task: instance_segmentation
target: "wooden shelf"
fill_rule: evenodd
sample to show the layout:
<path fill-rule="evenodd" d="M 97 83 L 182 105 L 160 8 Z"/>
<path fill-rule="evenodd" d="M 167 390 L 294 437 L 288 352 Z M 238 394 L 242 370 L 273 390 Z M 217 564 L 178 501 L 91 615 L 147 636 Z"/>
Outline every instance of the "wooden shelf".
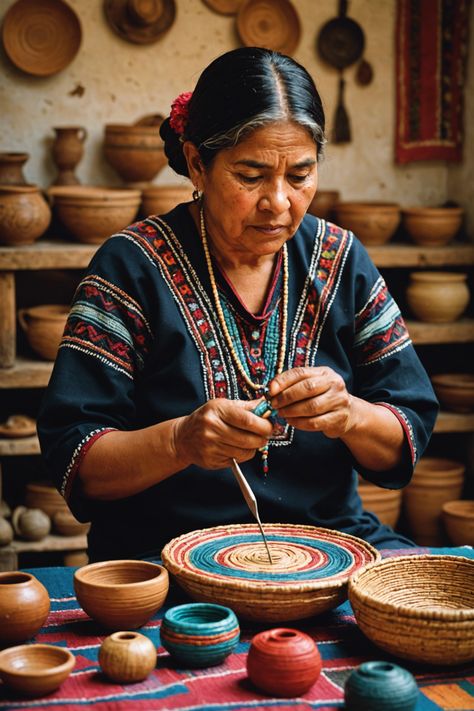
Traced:
<path fill-rule="evenodd" d="M 415 345 L 420 345 L 450 343 L 463 343 L 474 342 L 474 319 L 463 318 L 457 321 L 446 323 L 428 323 L 424 322 L 407 320 L 406 323 L 411 339 Z"/>
<path fill-rule="evenodd" d="M 459 432 L 474 432 L 474 412 L 470 413 L 459 413 L 443 411 L 439 413 L 439 414 L 435 424 L 434 431 L 436 433 Z"/>
<path fill-rule="evenodd" d="M 463 266 L 474 266 L 474 244 L 454 243 L 444 247 L 425 247 L 417 245 L 391 243 L 384 245 L 367 247 L 368 252 L 375 264 L 379 267 L 393 268 L 398 267 L 417 267 L 421 268 L 430 267 Z"/>
<path fill-rule="evenodd" d="M 38 437 L 34 434 L 33 436 L 20 438 L 4 438 L 0 439 L 0 456 L 27 456 L 40 454 L 40 447 Z"/>
<path fill-rule="evenodd" d="M 53 362 L 27 359 L 19 357 L 11 368 L 0 368 L 0 389 L 15 388 L 37 388 L 46 387 L 50 378 L 53 366 Z"/>
<path fill-rule="evenodd" d="M 62 551 L 83 550 L 87 550 L 87 538 L 85 535 L 71 536 L 62 536 L 51 534 L 39 541 L 29 541 L 13 540 L 8 546 L 1 548 L 2 551 L 19 553 L 28 552 Z"/>
<path fill-rule="evenodd" d="M 40 240 L 33 244 L 14 247 L 0 247 L 0 270 L 10 271 L 23 270 L 69 269 L 79 269 L 87 267 L 93 255 L 100 245 L 96 244 L 87 244 L 50 240 Z"/>

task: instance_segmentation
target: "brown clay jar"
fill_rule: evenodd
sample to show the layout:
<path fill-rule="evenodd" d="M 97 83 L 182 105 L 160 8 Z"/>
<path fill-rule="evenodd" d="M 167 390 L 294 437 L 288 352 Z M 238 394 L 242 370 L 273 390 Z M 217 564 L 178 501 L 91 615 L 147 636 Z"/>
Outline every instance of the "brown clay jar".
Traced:
<path fill-rule="evenodd" d="M 0 245 L 14 246 L 33 243 L 44 234 L 50 223 L 51 217 L 51 210 L 38 187 L 33 185 L 0 185 Z"/>
<path fill-rule="evenodd" d="M 50 602 L 47 590 L 37 578 L 27 572 L 0 572 L 0 643 L 7 644 L 19 643 L 28 639 L 36 634 L 45 622 L 50 610 Z"/>
<path fill-rule="evenodd" d="M 272 695 L 284 697 L 297 697 L 307 692 L 316 681 L 320 674 L 322 665 L 321 657 L 314 641 L 309 635 L 295 629 L 287 628 L 276 628 L 258 633 L 253 637 L 247 658 L 247 672 L 250 679 L 260 690 Z"/>
<path fill-rule="evenodd" d="M 53 159 L 58 169 L 58 174 L 54 184 L 57 185 L 74 185 L 79 184 L 79 180 L 75 174 L 74 170 L 82 158 L 84 150 L 83 144 L 87 136 L 86 128 L 75 126 L 54 127 L 56 135 L 52 148 L 52 153 Z"/>
<path fill-rule="evenodd" d="M 29 153 L 13 152 L 0 152 L 0 185 L 25 185 L 26 181 L 23 174 L 23 166 L 29 158 Z"/>
<path fill-rule="evenodd" d="M 144 680 L 156 666 L 157 655 L 156 650 L 151 640 L 143 634 L 130 631 L 119 631 L 108 636 L 103 642 L 99 651 L 99 663 L 104 673 L 112 680 L 121 683 L 130 683 Z"/>
<path fill-rule="evenodd" d="M 414 272 L 410 274 L 410 282 L 407 288 L 406 295 L 409 306 L 415 316 L 422 321 L 433 323 L 445 323 L 454 321 L 462 315 L 468 305 L 470 297 L 469 289 L 466 283 L 467 274 L 455 272 L 430 272 Z"/>

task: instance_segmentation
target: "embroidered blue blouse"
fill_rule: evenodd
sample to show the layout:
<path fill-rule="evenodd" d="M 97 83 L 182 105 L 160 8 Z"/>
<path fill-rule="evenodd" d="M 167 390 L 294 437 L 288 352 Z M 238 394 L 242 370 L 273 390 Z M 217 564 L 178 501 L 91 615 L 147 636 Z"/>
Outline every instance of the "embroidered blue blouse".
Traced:
<path fill-rule="evenodd" d="M 180 205 L 162 218 L 152 216 L 111 237 L 99 248 L 77 290 L 52 375 L 37 422 L 44 459 L 58 487 L 79 519 L 92 521 L 88 549 L 92 560 L 158 554 L 166 541 L 185 532 L 203 527 L 253 521 L 229 469 L 209 471 L 193 465 L 143 492 L 118 501 L 89 500 L 83 495 L 77 474 L 82 458 L 92 443 L 110 429 L 134 430 L 189 413 L 211 398 L 249 398 L 232 360 L 216 316 L 202 244 L 187 206 Z M 357 491 L 357 472 L 370 481 L 387 488 L 399 488 L 409 483 L 415 463 L 428 444 L 438 408 L 431 385 L 412 345 L 399 310 L 363 246 L 352 233 L 308 215 L 288 245 L 289 282 L 286 369 L 300 365 L 329 366 L 343 377 L 349 391 L 371 402 L 384 404 L 398 416 L 406 435 L 402 462 L 393 471 L 373 472 L 359 467 L 342 441 L 294 429 L 283 423 L 270 443 L 268 478 L 263 478 L 260 456 L 242 466 L 256 495 L 263 522 L 290 522 L 329 527 L 357 535 L 379 546 L 400 546 L 403 541 L 373 515 L 363 511 Z M 248 313 L 221 274 L 219 284 L 228 315 L 237 330 L 258 342 L 264 324 L 271 340 L 280 306 L 280 273 L 277 269 L 264 314 L 254 317 Z M 263 343 L 248 356 L 248 368 L 257 355 L 267 380 L 275 363 L 274 350 Z"/>

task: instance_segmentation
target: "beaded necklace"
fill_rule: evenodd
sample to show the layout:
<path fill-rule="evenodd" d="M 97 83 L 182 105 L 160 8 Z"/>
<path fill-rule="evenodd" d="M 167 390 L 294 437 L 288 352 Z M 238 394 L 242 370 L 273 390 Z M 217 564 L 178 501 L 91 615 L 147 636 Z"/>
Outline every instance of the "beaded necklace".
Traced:
<path fill-rule="evenodd" d="M 264 396 L 266 400 L 255 408 L 254 412 L 261 416 L 268 417 L 274 414 L 271 404 L 268 398 L 268 390 L 265 384 L 253 382 L 247 373 L 245 368 L 238 355 L 224 315 L 215 278 L 208 242 L 204 216 L 204 210 L 201 202 L 200 211 L 200 231 L 212 290 L 219 322 L 232 358 L 239 373 L 244 381 L 254 392 Z M 278 346 L 279 352 L 275 374 L 280 374 L 283 370 L 286 353 L 286 338 L 288 303 L 288 262 L 287 245 L 283 244 L 283 275 L 282 304 L 280 334 Z M 264 476 L 268 473 L 268 445 L 260 449 Z"/>

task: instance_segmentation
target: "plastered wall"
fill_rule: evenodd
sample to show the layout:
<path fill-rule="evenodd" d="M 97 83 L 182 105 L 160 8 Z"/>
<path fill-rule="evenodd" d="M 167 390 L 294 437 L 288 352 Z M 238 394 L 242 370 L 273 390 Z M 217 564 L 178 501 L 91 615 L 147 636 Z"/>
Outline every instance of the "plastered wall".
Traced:
<path fill-rule="evenodd" d="M 114 33 L 105 20 L 101 0 L 67 0 L 81 19 L 83 34 L 81 48 L 72 63 L 60 73 L 48 78 L 35 78 L 15 69 L 0 48 L 0 96 L 1 116 L 0 150 L 25 151 L 31 155 L 24 171 L 28 181 L 46 187 L 54 180 L 55 170 L 50 155 L 54 125 L 83 125 L 88 131 L 84 157 L 76 172 L 84 184 L 119 185 L 119 179 L 102 157 L 103 126 L 108 122 L 132 122 L 149 113 L 167 113 L 172 99 L 181 92 L 192 89 L 201 70 L 217 55 L 240 44 L 234 30 L 234 18 L 213 13 L 201 0 L 176 0 L 177 16 L 172 28 L 154 44 L 140 46 L 124 41 Z M 402 204 L 436 205 L 451 197 L 461 202 L 467 209 L 471 235 L 474 229 L 473 183 L 474 173 L 474 122 L 466 119 L 467 131 L 465 160 L 462 166 L 451 167 L 444 163 L 427 162 L 400 166 L 395 165 L 393 157 L 395 109 L 394 38 L 396 0 L 353 0 L 349 5 L 349 14 L 363 26 L 366 37 L 365 57 L 374 67 L 374 82 L 362 88 L 354 82 L 354 67 L 346 71 L 346 105 L 352 122 L 353 142 L 345 145 L 328 144 L 326 159 L 320 169 L 320 188 L 340 190 L 343 199 L 372 199 L 397 201 Z M 330 129 L 336 100 L 337 72 L 321 62 L 315 50 L 316 37 L 321 25 L 337 13 L 337 0 L 293 0 L 302 23 L 302 37 L 294 56 L 307 67 L 315 79 L 325 104 Z M 471 49 L 469 84 L 466 94 L 467 117 L 472 116 L 474 107 L 474 53 Z M 177 183 L 181 180 L 166 167 L 154 181 L 161 184 Z M 1 18 L 14 0 L 0 0 Z"/>

